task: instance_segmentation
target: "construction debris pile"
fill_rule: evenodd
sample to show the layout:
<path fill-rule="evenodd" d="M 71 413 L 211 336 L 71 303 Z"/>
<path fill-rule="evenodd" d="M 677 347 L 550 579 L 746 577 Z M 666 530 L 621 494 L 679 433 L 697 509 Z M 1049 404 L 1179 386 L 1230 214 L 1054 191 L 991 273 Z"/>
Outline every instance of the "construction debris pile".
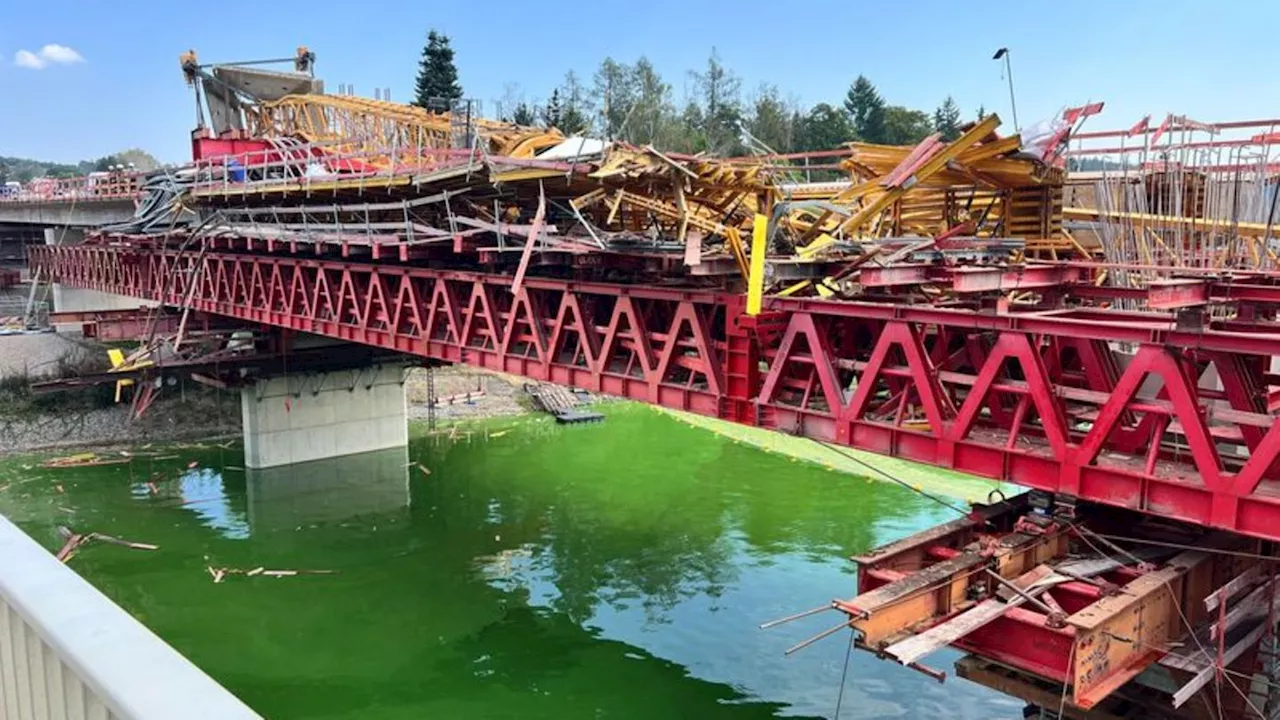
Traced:
<path fill-rule="evenodd" d="M 848 181 L 799 185 L 768 158 L 730 159 L 668 154 L 653 148 L 559 136 L 556 132 L 492 123 L 474 123 L 460 135 L 481 140 L 460 150 L 437 115 L 420 109 L 342 97 L 318 99 L 285 99 L 257 110 L 307 102 L 326 111 L 372 104 L 387 120 L 376 137 L 367 133 L 339 142 L 333 134 L 276 122 L 277 134 L 289 132 L 310 142 L 275 137 L 262 141 L 260 150 L 202 160 L 171 179 L 148 182 L 152 192 L 133 222 L 105 229 L 110 237 L 151 236 L 178 243 L 226 238 L 264 241 L 271 248 L 415 261 L 534 274 L 592 273 L 605 277 L 617 269 L 661 281 L 742 288 L 749 275 L 752 252 L 765 253 L 764 290 L 786 295 L 857 296 L 864 291 L 858 280 L 863 266 L 980 264 L 998 267 L 1022 261 L 1026 251 L 1060 244 L 1062 171 L 1021 150 L 1019 136 L 998 136 L 999 117 L 987 116 L 949 144 L 934 134 L 913 148 L 851 144 L 841 162 Z M 768 217 L 767 235 L 756 250 L 752 240 L 757 216 Z M 928 300 L 948 297 L 945 283 L 926 289 Z M 189 208 L 200 215 L 179 218 Z"/>

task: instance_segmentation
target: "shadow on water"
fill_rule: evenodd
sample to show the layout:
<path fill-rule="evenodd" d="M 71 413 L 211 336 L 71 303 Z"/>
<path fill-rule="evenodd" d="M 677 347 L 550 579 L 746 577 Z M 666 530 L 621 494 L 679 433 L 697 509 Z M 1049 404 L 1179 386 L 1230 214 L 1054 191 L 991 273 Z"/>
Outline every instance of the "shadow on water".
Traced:
<path fill-rule="evenodd" d="M 479 718 L 830 717 L 847 642 L 834 638 L 784 660 L 782 649 L 838 621 L 834 614 L 764 632 L 758 623 L 853 593 L 851 554 L 954 516 L 902 488 L 767 454 L 640 407 L 612 407 L 604 425 L 565 428 L 527 418 L 494 425 L 458 439 L 419 438 L 408 448 L 264 471 L 245 471 L 234 448 L 179 449 L 168 459 L 138 457 L 126 466 L 53 471 L 27 470 L 16 461 L 0 462 L 0 485 L 20 477 L 19 492 L 0 493 L 0 508 L 49 546 L 56 545 L 55 525 L 66 524 L 162 545 L 155 554 L 89 545 L 72 565 L 267 717 L 364 718 L 475 717 Z M 1017 717 L 1019 705 L 961 680 L 943 685 L 861 654 L 853 656 L 842 718 Z M 334 573 L 277 578 L 234 574 L 215 585 L 205 568 L 330 570 Z"/>

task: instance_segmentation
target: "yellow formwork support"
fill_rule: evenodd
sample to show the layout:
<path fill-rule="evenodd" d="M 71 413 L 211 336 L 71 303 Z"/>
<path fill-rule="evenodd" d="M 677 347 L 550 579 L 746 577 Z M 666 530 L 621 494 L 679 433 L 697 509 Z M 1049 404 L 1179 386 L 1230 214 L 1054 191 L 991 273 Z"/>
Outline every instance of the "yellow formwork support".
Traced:
<path fill-rule="evenodd" d="M 754 217 L 748 285 L 747 314 L 753 316 L 759 315 L 762 309 L 765 268 L 765 257 L 767 248 L 768 232 L 768 217 L 757 213 Z"/>

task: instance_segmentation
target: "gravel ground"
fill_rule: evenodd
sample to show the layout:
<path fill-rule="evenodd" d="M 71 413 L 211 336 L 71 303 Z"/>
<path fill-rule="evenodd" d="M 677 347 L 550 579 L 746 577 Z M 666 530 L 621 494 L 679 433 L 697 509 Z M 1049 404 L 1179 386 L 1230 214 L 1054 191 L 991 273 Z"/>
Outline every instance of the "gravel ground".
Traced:
<path fill-rule="evenodd" d="M 101 409 L 82 410 L 17 418 L 0 416 L 0 453 L 30 451 L 53 448 L 93 447 L 229 437 L 239 437 L 241 420 L 239 395 L 208 390 L 188 391 L 185 399 L 175 396 L 158 398 L 141 419 L 130 421 L 128 403 Z"/>
<path fill-rule="evenodd" d="M 435 369 L 436 396 L 442 400 L 436 409 L 436 417 L 438 421 L 507 416 L 528 413 L 528 406 L 520 404 L 524 394 L 521 379 L 463 368 L 450 367 Z M 406 384 L 409 418 L 417 420 L 425 420 L 429 413 L 426 369 L 416 368 L 410 374 Z M 448 398 L 474 392 L 481 390 L 485 394 L 470 401 L 459 399 L 452 403 L 448 403 Z"/>

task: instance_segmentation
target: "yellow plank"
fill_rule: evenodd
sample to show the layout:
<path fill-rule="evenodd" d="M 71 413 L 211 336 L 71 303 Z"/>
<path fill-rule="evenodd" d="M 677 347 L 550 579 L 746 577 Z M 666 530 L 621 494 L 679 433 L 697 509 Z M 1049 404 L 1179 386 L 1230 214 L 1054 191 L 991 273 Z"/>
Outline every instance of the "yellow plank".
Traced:
<path fill-rule="evenodd" d="M 1063 208 L 1064 217 L 1070 219 L 1099 220 L 1103 222 L 1140 224 L 1149 228 L 1170 229 L 1181 227 L 1204 232 L 1215 231 L 1225 233 L 1233 233 L 1243 237 L 1261 237 L 1268 229 L 1265 223 L 1240 222 L 1223 224 L 1215 227 L 1214 223 L 1203 218 L 1193 218 L 1163 215 L 1122 212 L 1106 212 L 1093 208 Z"/>
<path fill-rule="evenodd" d="M 933 175 L 942 170 L 961 153 L 973 146 L 993 131 L 1000 123 L 999 117 L 993 114 L 988 116 L 936 153 L 913 174 L 914 181 L 911 186 L 924 182 Z M 845 233 L 851 233 L 874 218 L 909 191 L 911 187 L 897 187 L 882 194 L 840 225 L 838 229 Z"/>
<path fill-rule="evenodd" d="M 765 268 L 765 257 L 767 249 L 768 233 L 768 217 L 758 214 L 754 217 L 748 286 L 747 314 L 753 316 L 759 315 L 762 309 Z"/>

